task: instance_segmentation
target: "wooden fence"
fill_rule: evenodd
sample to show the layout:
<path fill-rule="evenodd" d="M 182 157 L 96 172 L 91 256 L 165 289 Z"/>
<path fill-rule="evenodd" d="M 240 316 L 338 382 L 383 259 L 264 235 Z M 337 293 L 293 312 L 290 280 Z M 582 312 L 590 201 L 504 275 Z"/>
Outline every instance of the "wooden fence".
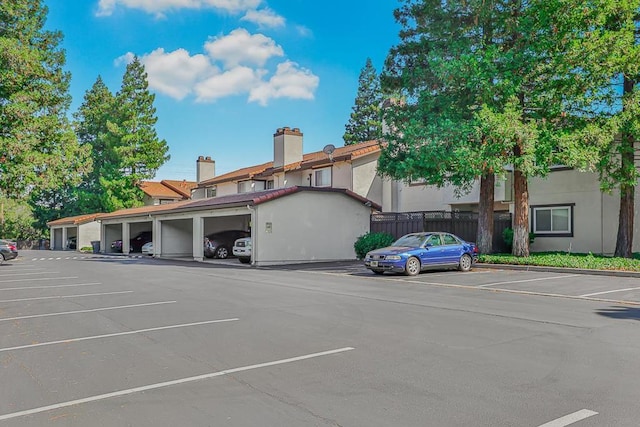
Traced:
<path fill-rule="evenodd" d="M 370 222 L 370 232 L 385 232 L 397 238 L 412 232 L 437 231 L 453 233 L 466 241 L 475 242 L 477 237 L 478 213 L 472 212 L 426 211 L 420 212 L 384 213 L 371 214 Z M 493 252 L 504 252 L 508 251 L 502 237 L 503 230 L 512 226 L 511 213 L 501 213 L 495 212 L 494 217 Z"/>

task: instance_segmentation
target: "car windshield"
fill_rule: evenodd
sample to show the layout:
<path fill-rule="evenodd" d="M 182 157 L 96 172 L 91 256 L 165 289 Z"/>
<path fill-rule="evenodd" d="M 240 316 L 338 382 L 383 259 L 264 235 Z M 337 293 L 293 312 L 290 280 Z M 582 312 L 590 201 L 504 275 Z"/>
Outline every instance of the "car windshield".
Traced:
<path fill-rule="evenodd" d="M 392 244 L 394 246 L 413 247 L 418 247 L 422 246 L 428 236 L 429 235 L 423 235 L 409 234 L 411 235 L 406 235 L 402 237 Z"/>

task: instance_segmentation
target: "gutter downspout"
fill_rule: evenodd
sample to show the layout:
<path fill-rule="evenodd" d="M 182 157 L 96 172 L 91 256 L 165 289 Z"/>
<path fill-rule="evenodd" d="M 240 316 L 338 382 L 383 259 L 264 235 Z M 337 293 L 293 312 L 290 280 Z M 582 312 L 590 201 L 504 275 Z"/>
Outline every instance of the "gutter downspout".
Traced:
<path fill-rule="evenodd" d="M 247 203 L 247 208 L 251 213 L 251 245 L 252 243 L 251 250 L 251 257 L 250 264 L 255 265 L 257 242 L 257 229 L 258 225 L 257 218 L 257 212 L 255 208 L 248 204 Z"/>

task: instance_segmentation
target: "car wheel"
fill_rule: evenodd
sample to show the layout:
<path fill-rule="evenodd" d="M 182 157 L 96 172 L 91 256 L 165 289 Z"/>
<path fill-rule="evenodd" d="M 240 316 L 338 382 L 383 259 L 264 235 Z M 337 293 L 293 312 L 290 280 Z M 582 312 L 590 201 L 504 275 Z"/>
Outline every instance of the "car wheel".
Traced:
<path fill-rule="evenodd" d="M 250 263 L 250 258 L 245 257 L 241 257 L 240 256 L 239 261 L 242 263 L 246 264 Z"/>
<path fill-rule="evenodd" d="M 224 259 L 228 258 L 229 254 L 229 253 L 228 249 L 224 246 L 220 246 L 216 249 L 215 256 L 216 257 L 220 259 Z"/>
<path fill-rule="evenodd" d="M 405 267 L 405 275 L 410 276 L 414 276 L 418 274 L 419 273 L 421 269 L 421 265 L 419 260 L 415 257 L 410 257 L 407 261 Z"/>
<path fill-rule="evenodd" d="M 371 270 L 374 274 L 379 275 L 381 275 L 385 272 L 382 270 Z"/>
<path fill-rule="evenodd" d="M 0 253 L 0 265 L 4 263 L 5 259 L 4 255 Z"/>
<path fill-rule="evenodd" d="M 467 272 L 471 270 L 472 264 L 472 258 L 467 254 L 463 254 L 460 259 L 459 262 L 459 267 L 458 267 L 460 271 Z"/>

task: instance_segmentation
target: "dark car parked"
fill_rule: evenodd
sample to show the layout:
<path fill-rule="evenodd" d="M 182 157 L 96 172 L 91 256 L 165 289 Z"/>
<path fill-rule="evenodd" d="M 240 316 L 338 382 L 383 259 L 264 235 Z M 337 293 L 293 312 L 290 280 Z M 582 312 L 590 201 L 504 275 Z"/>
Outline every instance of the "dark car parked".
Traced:
<path fill-rule="evenodd" d="M 18 255 L 17 247 L 15 243 L 7 240 L 0 239 L 0 265 L 5 261 L 13 259 L 17 257 Z"/>
<path fill-rule="evenodd" d="M 77 249 L 77 238 L 78 237 L 74 236 L 67 239 L 67 249 L 71 249 L 72 250 Z"/>
<path fill-rule="evenodd" d="M 231 253 L 234 242 L 238 239 L 250 236 L 250 232 L 242 230 L 228 230 L 210 234 L 204 237 L 204 256 L 207 258 L 215 258 L 224 259 L 228 258 Z"/>
<path fill-rule="evenodd" d="M 130 252 L 141 252 L 143 245 L 151 241 L 152 241 L 152 231 L 143 231 L 130 240 Z M 122 252 L 122 240 L 117 240 L 111 243 L 111 247 L 112 251 L 118 252 Z"/>

